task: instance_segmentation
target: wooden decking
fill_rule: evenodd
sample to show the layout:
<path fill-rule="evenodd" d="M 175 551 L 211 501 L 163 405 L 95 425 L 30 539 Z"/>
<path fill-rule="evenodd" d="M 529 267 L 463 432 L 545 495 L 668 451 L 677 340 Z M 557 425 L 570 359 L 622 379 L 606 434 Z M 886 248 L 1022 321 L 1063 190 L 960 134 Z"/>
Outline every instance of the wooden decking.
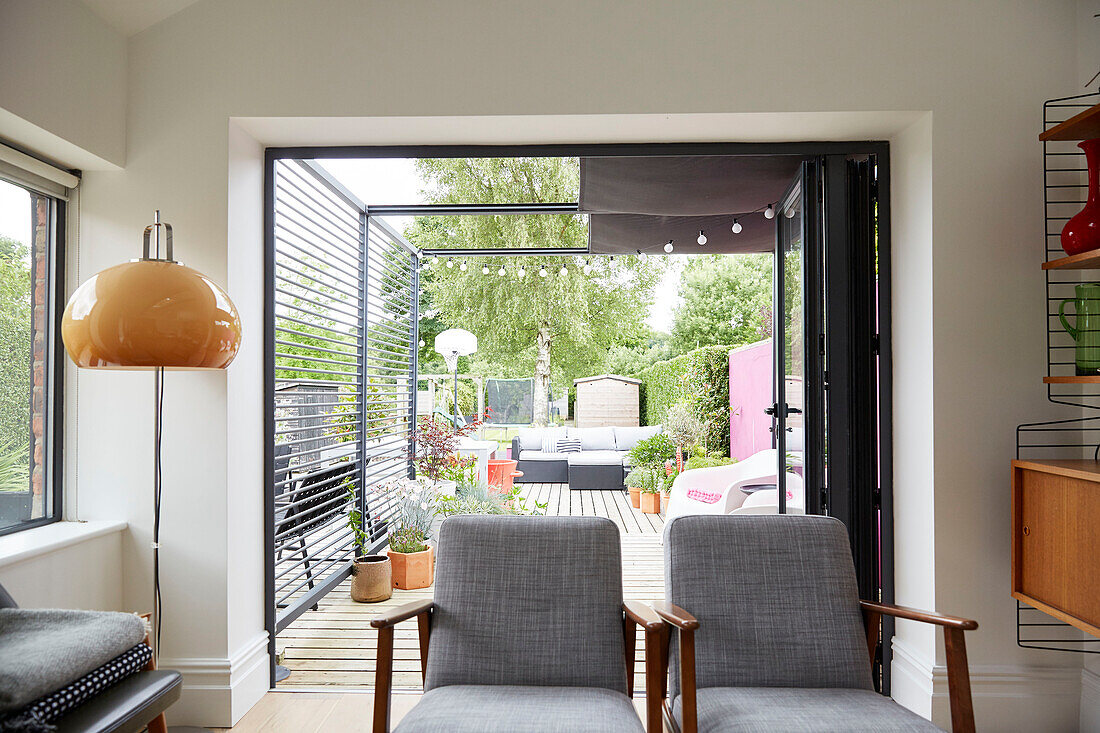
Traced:
<path fill-rule="evenodd" d="M 431 598 L 432 588 L 410 591 L 395 590 L 390 601 L 374 604 L 358 604 L 350 599 L 350 581 L 346 581 L 320 601 L 318 611 L 308 611 L 278 635 L 277 646 L 282 653 L 282 664 L 292 671 L 290 677 L 277 685 L 279 689 L 362 689 L 374 685 L 376 631 L 370 628 L 369 620 L 381 612 L 415 600 Z M 620 529 L 622 540 L 624 597 L 644 601 L 663 599 L 663 571 L 660 538 L 664 523 L 659 515 L 646 515 L 631 507 L 626 492 L 604 491 L 570 491 L 565 484 L 529 484 L 521 487 L 530 507 L 536 502 L 546 503 L 546 515 L 601 516 L 611 518 Z M 395 632 L 394 689 L 419 690 L 421 685 L 416 623 L 411 621 L 397 625 Z M 636 678 L 640 683 L 644 677 L 641 635 L 639 633 Z"/>

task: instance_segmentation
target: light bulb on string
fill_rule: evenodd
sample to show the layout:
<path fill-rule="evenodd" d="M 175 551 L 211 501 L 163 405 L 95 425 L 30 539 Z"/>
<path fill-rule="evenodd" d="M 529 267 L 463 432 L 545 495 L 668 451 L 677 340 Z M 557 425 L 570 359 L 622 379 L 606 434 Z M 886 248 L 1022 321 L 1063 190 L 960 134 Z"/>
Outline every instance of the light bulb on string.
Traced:
<path fill-rule="evenodd" d="M 775 218 L 775 210 L 773 205 L 770 203 L 764 211 L 765 218 L 770 220 Z"/>
<path fill-rule="evenodd" d="M 538 272 L 539 276 L 544 278 L 548 276 L 548 272 L 545 267 L 542 267 Z"/>
<path fill-rule="evenodd" d="M 742 232 L 744 226 L 736 219 L 734 219 L 731 230 L 734 234 L 738 234 Z"/>
<path fill-rule="evenodd" d="M 568 275 L 568 270 L 567 265 L 563 264 L 559 271 L 559 275 L 564 276 Z"/>
<path fill-rule="evenodd" d="M 672 253 L 674 249 L 674 240 L 669 240 L 663 247 L 664 252 L 668 253 Z"/>
<path fill-rule="evenodd" d="M 639 249 L 638 251 L 637 249 L 637 256 L 639 260 L 639 261 L 644 262 L 647 260 L 647 254 Z"/>
<path fill-rule="evenodd" d="M 467 265 L 466 261 L 462 261 L 460 264 L 460 268 L 459 266 L 460 271 L 466 271 L 467 269 Z"/>
<path fill-rule="evenodd" d="M 526 274 L 526 272 L 525 268 L 521 265 L 517 272 L 517 276 L 520 278 L 524 278 Z"/>
<path fill-rule="evenodd" d="M 439 255 L 433 255 L 431 259 L 430 259 L 428 263 L 430 267 L 431 266 L 437 264 L 439 260 Z"/>
<path fill-rule="evenodd" d="M 703 230 L 699 230 L 699 234 L 697 238 L 697 243 L 701 246 L 706 244 L 708 240 Z"/>
<path fill-rule="evenodd" d="M 502 276 L 506 275 L 506 270 L 504 266 L 502 265 L 498 271 L 498 275 L 504 277 Z"/>
<path fill-rule="evenodd" d="M 451 270 L 454 266 L 454 264 L 453 259 L 449 258 L 446 263 L 446 267 Z"/>
<path fill-rule="evenodd" d="M 425 339 L 420 339 L 419 342 L 419 346 L 420 348 L 424 348 L 426 344 L 427 343 L 423 340 Z"/>
<path fill-rule="evenodd" d="M 481 271 L 483 275 L 488 275 L 490 272 L 488 265 L 483 265 Z"/>
<path fill-rule="evenodd" d="M 592 269 L 590 264 L 588 260 L 585 260 L 583 267 L 583 272 L 585 275 L 589 275 Z"/>
<path fill-rule="evenodd" d="M 794 217 L 796 210 L 794 206 L 792 206 L 783 211 L 786 218 L 790 219 Z"/>

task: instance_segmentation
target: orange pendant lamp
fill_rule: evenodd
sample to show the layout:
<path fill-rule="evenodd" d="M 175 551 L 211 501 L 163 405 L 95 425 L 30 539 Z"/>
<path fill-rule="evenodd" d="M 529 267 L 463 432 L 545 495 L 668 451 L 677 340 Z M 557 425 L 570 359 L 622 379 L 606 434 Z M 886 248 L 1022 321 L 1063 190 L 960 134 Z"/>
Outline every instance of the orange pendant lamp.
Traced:
<path fill-rule="evenodd" d="M 173 260 L 172 226 L 160 222 L 158 210 L 155 223 L 145 229 L 143 258 L 105 269 L 82 284 L 69 299 L 62 320 L 62 338 L 69 356 L 79 367 L 114 369 L 223 369 L 232 362 L 240 346 L 241 326 L 239 315 L 229 296 L 213 282 L 197 271 Z M 166 259 L 158 259 L 161 226 L 166 232 Z M 157 249 L 150 253 L 150 233 L 155 230 Z"/>

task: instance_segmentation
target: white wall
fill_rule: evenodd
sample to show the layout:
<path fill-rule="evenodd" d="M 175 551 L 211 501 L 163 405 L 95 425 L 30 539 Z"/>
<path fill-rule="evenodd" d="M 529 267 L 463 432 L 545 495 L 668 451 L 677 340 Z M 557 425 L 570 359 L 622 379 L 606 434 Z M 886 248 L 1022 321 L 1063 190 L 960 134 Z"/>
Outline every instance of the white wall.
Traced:
<path fill-rule="evenodd" d="M 78 0 L 0 0 L 0 136 L 34 151 L 63 161 L 70 166 L 90 169 L 120 166 L 125 162 L 126 68 L 126 40 Z"/>
<path fill-rule="evenodd" d="M 0 582 L 20 606 L 26 608 L 60 608 L 127 611 L 148 610 L 148 606 L 126 608 L 123 603 L 121 573 L 123 524 L 103 522 L 94 527 L 72 523 L 58 523 L 29 532 L 0 537 Z"/>
<path fill-rule="evenodd" d="M 1012 0 L 818 3 L 777 0 L 593 3 L 577 0 L 557 2 L 363 3 L 356 0 L 205 0 L 130 39 L 125 171 L 88 173 L 82 203 L 82 276 L 134 255 L 142 227 L 157 206 L 176 227 L 179 257 L 228 287 L 244 316 L 246 349 L 260 341 L 256 190 L 259 142 L 425 142 L 520 141 L 713 140 L 877 137 L 891 139 L 894 159 L 896 512 L 899 602 L 974 616 L 982 625 L 969 639 L 979 726 L 989 730 L 1074 730 L 1078 722 L 1080 659 L 1016 648 L 1014 604 L 1008 593 L 1008 469 L 1014 424 L 1052 414 L 1043 397 L 1042 189 L 1039 132 L 1042 100 L 1075 91 L 1078 4 L 1070 0 Z M 174 720 L 219 725 L 237 718 L 257 689 L 255 640 L 263 619 L 256 577 L 262 566 L 259 359 L 247 350 L 227 374 L 169 374 L 165 470 L 165 654 L 188 672 L 189 691 Z M 127 520 L 124 602 L 136 602 L 147 594 L 148 480 L 149 385 L 139 374 L 80 374 L 80 511 Z M 903 623 L 898 630 L 895 687 L 898 699 L 945 722 L 941 651 L 929 632 Z M 515 115 L 507 120 L 457 120 L 463 115 Z"/>

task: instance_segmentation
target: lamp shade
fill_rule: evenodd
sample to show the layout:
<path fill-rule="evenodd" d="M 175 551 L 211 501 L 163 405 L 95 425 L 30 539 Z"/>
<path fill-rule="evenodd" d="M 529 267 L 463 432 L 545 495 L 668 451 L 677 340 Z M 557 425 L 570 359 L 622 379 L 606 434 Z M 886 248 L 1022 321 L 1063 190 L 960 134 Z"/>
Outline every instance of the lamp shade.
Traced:
<path fill-rule="evenodd" d="M 64 311 L 61 329 L 63 342 L 70 357 L 80 368 L 135 369 L 162 367 L 172 369 L 221 369 L 227 367 L 236 356 L 241 341 L 241 322 L 236 308 L 226 293 L 198 271 L 173 261 L 143 259 L 111 267 L 90 278 L 73 293 Z"/>

